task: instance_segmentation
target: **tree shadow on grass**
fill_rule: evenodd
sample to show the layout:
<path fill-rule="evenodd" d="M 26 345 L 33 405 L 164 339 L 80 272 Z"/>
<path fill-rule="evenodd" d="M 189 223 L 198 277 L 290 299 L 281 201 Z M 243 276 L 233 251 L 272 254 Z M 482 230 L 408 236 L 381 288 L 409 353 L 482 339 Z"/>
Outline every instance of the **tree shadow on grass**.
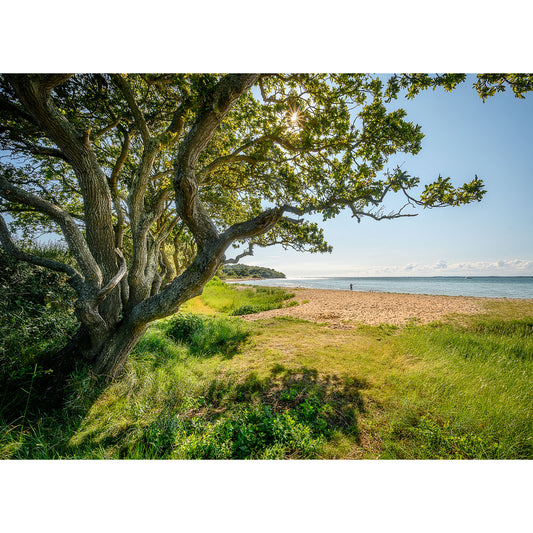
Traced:
<path fill-rule="evenodd" d="M 321 435 L 328 438 L 336 431 L 352 437 L 359 443 L 359 431 L 357 421 L 357 415 L 365 412 L 365 406 L 360 391 L 368 387 L 366 382 L 355 377 L 342 377 L 335 375 L 320 375 L 316 369 L 308 368 L 288 369 L 281 365 L 275 365 L 271 370 L 271 376 L 260 377 L 255 373 L 249 374 L 245 380 L 231 387 L 227 383 L 215 381 L 211 383 L 206 399 L 215 407 L 227 406 L 231 403 L 245 404 L 259 403 L 269 407 L 273 413 L 289 413 L 299 422 L 310 427 L 316 435 Z"/>
<path fill-rule="evenodd" d="M 79 431 L 87 414 L 100 392 L 80 371 L 72 378 L 76 384 L 75 390 L 69 387 L 70 399 L 62 408 L 45 413 L 28 408 L 23 435 L 20 422 L 13 426 L 12 437 L 0 439 L 5 449 L 11 448 L 14 452 L 2 452 L 2 457 L 35 459 L 110 457 L 133 459 L 196 458 L 209 459 L 252 459 L 313 458 L 320 457 L 320 445 L 343 434 L 359 444 L 358 415 L 366 411 L 360 391 L 368 386 L 366 382 L 353 377 L 321 374 L 314 368 L 289 369 L 276 364 L 267 377 L 260 377 L 253 372 L 243 381 L 224 379 L 213 380 L 193 396 L 185 396 L 177 403 L 166 401 L 162 410 L 148 420 L 122 418 L 119 413 L 129 413 L 133 404 L 122 396 L 116 400 L 126 402 L 117 412 L 117 419 L 110 424 L 97 423 L 92 429 Z M 39 415 L 43 416 L 43 424 L 38 419 Z"/>

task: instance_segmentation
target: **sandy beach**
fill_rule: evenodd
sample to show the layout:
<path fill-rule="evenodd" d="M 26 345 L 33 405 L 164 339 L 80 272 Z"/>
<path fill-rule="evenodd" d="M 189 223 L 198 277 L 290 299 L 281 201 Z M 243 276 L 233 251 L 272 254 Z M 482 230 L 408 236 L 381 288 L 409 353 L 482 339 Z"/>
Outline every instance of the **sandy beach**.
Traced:
<path fill-rule="evenodd" d="M 321 289 L 290 289 L 299 305 L 285 308 L 267 311 L 241 317 L 250 321 L 273 317 L 286 316 L 312 321 L 331 324 L 336 327 L 350 327 L 356 324 L 378 325 L 384 323 L 401 326 L 413 320 L 421 324 L 429 323 L 454 313 L 463 314 L 475 314 L 483 311 L 483 303 L 488 298 L 385 293 L 331 290 Z"/>

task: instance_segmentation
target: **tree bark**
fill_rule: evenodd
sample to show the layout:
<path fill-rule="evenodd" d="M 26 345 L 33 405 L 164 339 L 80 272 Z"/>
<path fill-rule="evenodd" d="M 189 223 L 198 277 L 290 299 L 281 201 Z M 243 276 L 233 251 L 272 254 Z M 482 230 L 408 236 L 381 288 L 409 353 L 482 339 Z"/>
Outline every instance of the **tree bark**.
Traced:
<path fill-rule="evenodd" d="M 126 322 L 119 325 L 103 343 L 95 359 L 93 371 L 97 375 L 108 381 L 114 380 L 123 374 L 126 362 L 130 353 L 140 340 L 148 328 L 148 325 L 137 325 Z"/>

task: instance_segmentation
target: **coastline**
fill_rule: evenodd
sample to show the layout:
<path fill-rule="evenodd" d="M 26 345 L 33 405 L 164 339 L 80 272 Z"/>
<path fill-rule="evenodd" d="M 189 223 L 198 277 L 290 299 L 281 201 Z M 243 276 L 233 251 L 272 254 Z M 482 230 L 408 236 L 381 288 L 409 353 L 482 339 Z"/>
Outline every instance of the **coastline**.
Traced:
<path fill-rule="evenodd" d="M 230 278 L 222 279 L 220 280 L 226 283 L 229 282 L 233 283 L 234 282 L 239 283 L 237 282 L 242 282 L 247 281 L 245 282 L 254 281 L 265 281 L 272 280 L 287 279 L 285 278 L 262 278 L 251 277 L 247 278 Z"/>
<path fill-rule="evenodd" d="M 349 278 L 333 277 L 266 279 L 245 279 L 228 281 L 232 285 L 255 285 L 263 287 L 277 287 L 291 290 L 300 289 L 320 289 L 340 291 L 348 291 L 351 287 L 354 291 L 365 292 L 382 292 L 404 294 L 421 294 L 476 297 L 520 299 L 528 299 L 533 300 L 533 277 L 510 277 L 506 276 L 496 277 L 471 277 L 466 278 L 445 276 L 431 277 L 412 276 L 408 277 L 396 277 L 353 277 Z"/>
<path fill-rule="evenodd" d="M 299 305 L 242 316 L 243 320 L 252 321 L 283 316 L 329 324 L 335 327 L 352 327 L 357 324 L 377 325 L 385 323 L 401 326 L 411 323 L 424 324 L 438 320 L 452 314 L 476 314 L 484 312 L 486 301 L 501 301 L 506 299 L 500 298 L 452 296 L 419 294 L 352 291 L 347 290 L 295 288 L 283 287 L 295 293 L 294 299 Z"/>

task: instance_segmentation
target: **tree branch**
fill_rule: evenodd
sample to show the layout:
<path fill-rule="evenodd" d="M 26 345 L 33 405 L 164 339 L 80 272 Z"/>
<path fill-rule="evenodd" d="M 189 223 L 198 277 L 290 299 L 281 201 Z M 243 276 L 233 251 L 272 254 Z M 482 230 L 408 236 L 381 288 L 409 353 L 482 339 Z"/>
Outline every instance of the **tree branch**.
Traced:
<path fill-rule="evenodd" d="M 66 79 L 65 75 L 39 76 L 13 74 L 4 76 L 14 88 L 17 96 L 28 112 L 33 116 L 49 139 L 53 141 L 66 157 L 73 168 L 79 183 L 84 202 L 87 240 L 86 244 L 100 265 L 105 279 L 110 279 L 116 271 L 115 237 L 112 224 L 112 202 L 107 180 L 93 151 L 83 141 L 83 135 L 57 108 L 49 96 L 49 90 Z"/>
<path fill-rule="evenodd" d="M 40 88 L 46 93 L 50 92 L 56 87 L 67 81 L 72 77 L 72 74 L 50 74 L 46 75 L 38 75 L 39 83 Z"/>
<path fill-rule="evenodd" d="M 100 285 L 102 281 L 102 273 L 97 263 L 91 253 L 84 238 L 73 219 L 70 215 L 57 206 L 18 187 L 11 183 L 0 173 L 0 196 L 11 202 L 17 202 L 32 207 L 38 211 L 47 215 L 59 224 L 61 228 L 66 240 L 86 279 L 90 282 L 94 284 Z"/>
<path fill-rule="evenodd" d="M 74 268 L 66 264 L 27 253 L 18 248 L 12 238 L 4 218 L 0 214 L 0 241 L 6 252 L 15 258 L 27 262 L 59 272 L 63 272 L 69 276 L 69 283 L 79 292 L 83 281 L 81 274 Z"/>
<path fill-rule="evenodd" d="M 272 229 L 275 225 L 283 217 L 283 208 L 274 208 L 265 211 L 253 219 L 231 225 L 220 237 L 221 241 L 228 244 L 228 247 L 231 242 L 263 234 Z"/>
<path fill-rule="evenodd" d="M 235 264 L 239 262 L 243 257 L 248 256 L 253 256 L 253 252 L 254 244 L 249 242 L 248 246 L 248 250 L 245 251 L 238 255 L 234 258 L 230 259 L 225 259 L 221 262 L 224 264 Z"/>
<path fill-rule="evenodd" d="M 176 207 L 177 213 L 188 226 L 196 241 L 199 249 L 205 247 L 209 241 L 218 239 L 217 229 L 198 196 L 198 184 L 195 173 L 196 164 L 199 156 L 214 135 L 216 130 L 239 97 L 250 88 L 258 78 L 258 74 L 233 74 L 224 76 L 217 84 L 209 98 L 205 100 L 197 119 L 181 144 L 175 164 L 174 187 L 176 195 Z"/>
<path fill-rule="evenodd" d="M 49 156 L 58 158 L 68 163 L 69 161 L 66 155 L 60 150 L 55 148 L 38 145 L 31 144 L 27 142 L 23 141 L 18 147 L 26 150 L 35 155 Z"/>
<path fill-rule="evenodd" d="M 123 94 L 132 113 L 136 124 L 141 134 L 144 143 L 148 143 L 150 141 L 151 137 L 144 115 L 138 105 L 133 93 L 133 91 L 130 85 L 124 77 L 119 74 L 112 74 L 111 78 Z"/>
<path fill-rule="evenodd" d="M 127 267 L 126 260 L 121 252 L 118 248 L 115 250 L 120 261 L 119 265 L 119 269 L 117 273 L 106 285 L 106 286 L 99 291 L 96 296 L 96 302 L 98 306 L 106 297 L 118 284 L 122 279 L 127 272 Z"/>

